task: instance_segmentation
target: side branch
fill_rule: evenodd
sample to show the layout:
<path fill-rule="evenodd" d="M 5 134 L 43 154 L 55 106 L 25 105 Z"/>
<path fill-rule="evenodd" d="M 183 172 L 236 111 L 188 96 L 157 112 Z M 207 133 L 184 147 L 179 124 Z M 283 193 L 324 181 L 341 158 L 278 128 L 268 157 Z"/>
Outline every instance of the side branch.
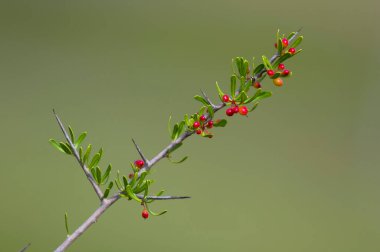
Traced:
<path fill-rule="evenodd" d="M 71 148 L 71 150 L 74 156 L 78 162 L 84 172 L 86 176 L 93 188 L 98 197 L 102 202 L 103 199 L 103 192 L 95 181 L 90 172 L 87 166 L 82 162 L 79 154 L 77 150 L 71 140 L 63 124 L 58 116 L 55 111 L 54 109 L 53 112 L 58 123 L 58 124 Z"/>

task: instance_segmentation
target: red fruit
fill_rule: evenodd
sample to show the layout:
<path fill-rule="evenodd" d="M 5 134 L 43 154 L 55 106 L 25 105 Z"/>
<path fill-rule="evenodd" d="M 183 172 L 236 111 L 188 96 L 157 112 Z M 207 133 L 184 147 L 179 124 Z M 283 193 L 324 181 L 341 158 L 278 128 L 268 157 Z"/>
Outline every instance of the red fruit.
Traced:
<path fill-rule="evenodd" d="M 200 125 L 200 123 L 196 121 L 196 122 L 193 123 L 193 128 L 195 128 L 195 129 L 199 127 Z"/>
<path fill-rule="evenodd" d="M 284 48 L 288 46 L 289 43 L 287 39 L 285 37 L 284 39 L 283 37 L 282 42 Z"/>
<path fill-rule="evenodd" d="M 276 42 L 274 45 L 276 49 L 278 45 L 277 44 Z"/>
<path fill-rule="evenodd" d="M 142 216 L 145 220 L 146 219 L 149 217 L 149 213 L 145 208 L 142 212 Z"/>
<path fill-rule="evenodd" d="M 284 72 L 281 73 L 282 76 L 288 76 L 290 73 L 290 71 L 286 69 L 282 71 Z"/>
<path fill-rule="evenodd" d="M 128 175 L 129 179 L 131 179 L 135 176 L 133 175 L 135 174 L 131 173 Z"/>
<path fill-rule="evenodd" d="M 205 121 L 206 119 L 206 118 L 203 114 L 200 118 L 201 121 Z"/>
<path fill-rule="evenodd" d="M 283 84 L 283 80 L 280 78 L 275 78 L 277 79 L 273 79 L 273 83 L 277 86 L 282 86 Z"/>
<path fill-rule="evenodd" d="M 229 116 L 233 116 L 234 114 L 234 112 L 232 108 L 228 108 L 226 111 L 226 115 Z"/>
<path fill-rule="evenodd" d="M 272 70 L 267 70 L 267 74 L 270 76 L 272 76 L 276 73 Z"/>
<path fill-rule="evenodd" d="M 136 160 L 134 163 L 136 167 L 140 169 L 141 168 L 145 165 L 143 164 L 145 164 L 143 160 Z"/>
<path fill-rule="evenodd" d="M 197 131 L 196 129 L 196 134 L 200 135 L 202 132 L 201 128 L 200 130 L 199 128 Z"/>
<path fill-rule="evenodd" d="M 294 48 L 290 48 L 288 51 L 289 53 L 294 54 L 296 51 L 296 49 Z"/>
<path fill-rule="evenodd" d="M 239 112 L 239 108 L 240 107 L 237 106 L 233 107 L 233 111 L 234 113 L 238 113 Z"/>
<path fill-rule="evenodd" d="M 248 114 L 248 110 L 246 106 L 243 106 L 239 107 L 239 113 L 242 115 L 247 115 Z"/>
<path fill-rule="evenodd" d="M 281 63 L 280 65 L 279 63 L 278 69 L 280 70 L 284 70 L 285 69 L 285 65 Z"/>
<path fill-rule="evenodd" d="M 229 102 L 230 101 L 230 97 L 227 95 L 223 95 L 222 100 L 225 102 Z"/>
<path fill-rule="evenodd" d="M 261 84 L 259 82 L 255 82 L 253 85 L 254 87 L 258 89 L 259 88 L 261 88 Z"/>
<path fill-rule="evenodd" d="M 213 121 L 209 121 L 206 126 L 208 127 L 206 128 L 212 128 L 213 126 Z"/>

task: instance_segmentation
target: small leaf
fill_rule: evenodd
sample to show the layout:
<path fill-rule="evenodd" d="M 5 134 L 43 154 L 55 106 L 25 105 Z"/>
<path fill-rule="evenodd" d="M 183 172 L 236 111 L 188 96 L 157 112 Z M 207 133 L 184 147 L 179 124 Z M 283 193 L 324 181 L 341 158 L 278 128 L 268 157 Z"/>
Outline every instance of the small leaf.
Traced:
<path fill-rule="evenodd" d="M 103 183 L 108 180 L 108 178 L 112 169 L 112 165 L 110 164 L 109 164 L 102 178 L 101 183 Z"/>
<path fill-rule="evenodd" d="M 96 169 L 96 175 L 98 184 L 100 185 L 101 183 L 102 176 L 101 175 L 101 171 L 99 167 L 94 168 Z"/>
<path fill-rule="evenodd" d="M 173 159 L 168 158 L 171 163 L 175 164 L 179 164 L 183 162 L 188 159 L 188 156 L 186 156 L 181 159 L 182 160 L 176 161 L 171 160 Z"/>
<path fill-rule="evenodd" d="M 295 34 L 297 32 L 291 32 L 288 36 L 287 38 L 288 40 L 292 38 Z"/>
<path fill-rule="evenodd" d="M 174 146 L 172 150 L 169 151 L 169 153 L 172 153 L 184 144 L 182 143 L 178 143 L 178 144 Z"/>
<path fill-rule="evenodd" d="M 253 107 L 248 111 L 251 112 L 256 109 L 259 103 L 255 103 Z"/>
<path fill-rule="evenodd" d="M 68 126 L 70 136 L 72 144 L 75 140 L 75 138 L 74 133 L 71 127 L 72 126 Z"/>
<path fill-rule="evenodd" d="M 75 147 L 77 147 L 83 142 L 87 135 L 87 132 L 83 132 L 83 134 L 82 132 L 75 143 L 74 142 Z"/>
<path fill-rule="evenodd" d="M 190 127 L 192 126 L 190 123 L 189 119 L 188 114 L 185 114 L 184 116 L 184 120 L 187 126 Z"/>
<path fill-rule="evenodd" d="M 89 144 L 83 157 L 83 163 L 87 163 L 88 160 L 91 152 L 92 146 L 93 145 Z"/>
<path fill-rule="evenodd" d="M 89 168 L 95 167 L 99 162 L 100 160 L 100 154 L 98 153 L 96 153 L 93 157 L 89 165 Z"/>
<path fill-rule="evenodd" d="M 291 45 L 290 47 L 292 48 L 296 48 L 303 40 L 303 36 L 299 36 Z"/>
<path fill-rule="evenodd" d="M 232 98 L 233 97 L 235 97 L 236 87 L 236 79 L 232 77 L 231 78 L 231 82 L 230 89 Z"/>
<path fill-rule="evenodd" d="M 106 189 L 104 193 L 103 198 L 107 198 L 109 194 L 109 193 L 113 186 L 113 182 L 111 181 Z"/>
<path fill-rule="evenodd" d="M 258 65 L 254 70 L 254 74 L 256 75 L 259 74 L 263 69 L 264 71 L 265 65 L 263 64 Z"/>
<path fill-rule="evenodd" d="M 49 143 L 58 150 L 64 153 L 66 152 L 61 148 L 61 147 L 59 143 L 57 141 L 53 139 L 49 139 Z"/>
<path fill-rule="evenodd" d="M 280 77 L 281 73 L 274 73 L 276 74 L 272 76 L 271 79 L 275 79 L 279 77 Z"/>
<path fill-rule="evenodd" d="M 266 69 L 268 70 L 269 69 L 273 69 L 273 67 L 267 57 L 263 55 L 262 57 L 263 61 L 263 65 L 264 64 Z"/>
<path fill-rule="evenodd" d="M 61 148 L 63 149 L 66 154 L 71 155 L 72 154 L 71 150 L 66 144 L 66 143 L 61 142 L 59 143 Z"/>
<path fill-rule="evenodd" d="M 154 216 L 159 216 L 164 214 L 168 211 L 166 210 L 165 210 L 159 213 L 156 213 L 150 210 L 147 204 L 146 207 L 149 213 Z"/>
<path fill-rule="evenodd" d="M 195 100 L 199 101 L 205 105 L 206 105 L 206 106 L 210 104 L 206 101 L 206 99 L 198 95 L 195 95 L 194 98 Z"/>
<path fill-rule="evenodd" d="M 82 145 L 79 149 L 79 155 L 81 162 L 83 159 L 83 150 Z"/>
<path fill-rule="evenodd" d="M 157 196 L 161 196 L 165 191 L 166 190 L 162 190 L 160 191 L 155 195 Z"/>
<path fill-rule="evenodd" d="M 214 116 L 214 111 L 211 105 L 209 105 L 208 107 L 207 105 L 208 115 L 209 113 L 209 117 L 211 120 Z"/>
<path fill-rule="evenodd" d="M 218 119 L 220 120 L 216 120 L 213 125 L 215 127 L 225 127 L 227 124 L 227 120 L 223 119 Z"/>
<path fill-rule="evenodd" d="M 279 58 L 278 59 L 275 63 L 274 66 L 275 68 L 279 66 L 278 65 L 288 59 L 293 56 L 293 55 L 288 52 L 284 54 Z"/>
<path fill-rule="evenodd" d="M 69 213 L 65 212 L 65 217 L 64 215 L 65 219 L 65 225 L 67 236 L 67 238 L 70 234 L 69 232 L 68 219 L 68 214 Z"/>
<path fill-rule="evenodd" d="M 279 38 L 278 37 L 277 44 L 277 54 L 280 55 L 281 55 L 283 48 L 282 40 Z"/>
<path fill-rule="evenodd" d="M 185 123 L 185 121 L 181 121 L 179 124 L 178 128 L 177 137 L 176 138 L 180 137 L 178 136 L 181 135 L 184 129 Z"/>
<path fill-rule="evenodd" d="M 133 188 L 138 178 L 138 172 L 135 172 L 133 177 L 131 181 L 130 180 L 129 184 L 131 187 L 132 188 Z"/>
<path fill-rule="evenodd" d="M 218 82 L 216 82 L 216 86 L 220 100 L 223 101 L 222 98 L 224 94 L 220 88 L 218 84 Z"/>
<path fill-rule="evenodd" d="M 178 132 L 178 128 L 179 128 L 178 124 L 175 124 L 173 129 L 171 139 L 174 140 L 175 140 L 178 135 L 177 132 Z"/>
<path fill-rule="evenodd" d="M 131 185 L 127 185 L 126 190 L 127 193 L 129 197 L 135 200 L 140 203 L 142 202 L 141 199 L 138 198 L 133 192 L 131 188 Z"/>
<path fill-rule="evenodd" d="M 128 180 L 125 175 L 124 177 L 123 175 L 123 179 L 124 187 L 125 188 L 129 185 Z"/>
<path fill-rule="evenodd" d="M 248 104 L 252 102 L 257 102 L 262 99 L 269 97 L 273 94 L 272 93 L 267 91 L 263 91 L 260 89 L 258 89 L 254 96 L 244 101 L 244 104 Z"/>

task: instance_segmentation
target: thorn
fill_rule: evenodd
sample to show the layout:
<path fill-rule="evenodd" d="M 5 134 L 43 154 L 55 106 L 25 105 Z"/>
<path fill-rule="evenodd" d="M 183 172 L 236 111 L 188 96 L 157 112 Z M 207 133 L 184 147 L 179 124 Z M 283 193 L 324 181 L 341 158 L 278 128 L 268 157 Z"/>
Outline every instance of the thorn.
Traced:
<path fill-rule="evenodd" d="M 28 249 L 31 244 L 32 243 L 28 243 L 27 245 L 22 248 L 19 252 L 24 252 Z"/>
<path fill-rule="evenodd" d="M 136 143 L 134 139 L 132 137 L 132 141 L 135 146 L 135 147 L 139 154 L 142 159 L 146 165 L 147 166 L 149 166 L 149 160 L 145 157 L 140 148 Z"/>

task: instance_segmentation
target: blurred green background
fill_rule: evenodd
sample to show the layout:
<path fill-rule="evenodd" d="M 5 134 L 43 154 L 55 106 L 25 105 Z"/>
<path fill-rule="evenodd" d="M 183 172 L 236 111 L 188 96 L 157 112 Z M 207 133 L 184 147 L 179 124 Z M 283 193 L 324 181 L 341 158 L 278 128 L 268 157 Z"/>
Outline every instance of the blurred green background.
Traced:
<path fill-rule="evenodd" d="M 262 54 L 273 55 L 276 29 L 288 33 L 302 27 L 305 40 L 301 46 L 305 51 L 286 65 L 294 72 L 281 89 L 266 81 L 263 87 L 273 91 L 274 96 L 263 102 L 249 118 L 233 117 L 225 129 L 214 129 L 215 136 L 212 140 L 191 137 L 174 157 L 191 156 L 183 165 L 173 165 L 163 159 L 153 170 L 154 190 L 166 189 L 170 195 L 192 195 L 192 200 L 159 202 L 152 205 L 153 210 L 170 210 L 166 215 L 144 221 L 141 217 L 141 206 L 133 202 L 121 201 L 113 207 L 71 247 L 69 251 L 258 251 L 320 252 L 380 251 L 380 192 L 379 145 L 380 135 L 378 67 L 380 55 L 378 48 L 379 35 L 378 28 L 379 2 L 371 1 L 246 1 L 4 1 L 0 3 L 0 116 L 1 120 L 0 175 L 2 198 L 0 208 L 0 251 L 18 251 L 29 242 L 33 243 L 28 251 L 51 251 L 65 239 L 64 212 L 68 212 L 71 231 L 84 221 L 98 205 L 97 199 L 74 159 L 55 151 L 48 143 L 49 138 L 63 139 L 51 112 L 54 107 L 65 123 L 72 125 L 77 132 L 86 130 L 90 133 L 86 142 L 105 149 L 104 165 L 108 162 L 124 173 L 129 172 L 128 163 L 138 157 L 130 139 L 135 138 L 148 157 L 152 157 L 170 142 L 166 127 L 169 114 L 178 121 L 184 113 L 193 113 L 199 105 L 191 98 L 202 89 L 216 99 L 215 80 L 226 88 L 229 77 L 231 58 L 237 56 L 260 58 Z"/>

